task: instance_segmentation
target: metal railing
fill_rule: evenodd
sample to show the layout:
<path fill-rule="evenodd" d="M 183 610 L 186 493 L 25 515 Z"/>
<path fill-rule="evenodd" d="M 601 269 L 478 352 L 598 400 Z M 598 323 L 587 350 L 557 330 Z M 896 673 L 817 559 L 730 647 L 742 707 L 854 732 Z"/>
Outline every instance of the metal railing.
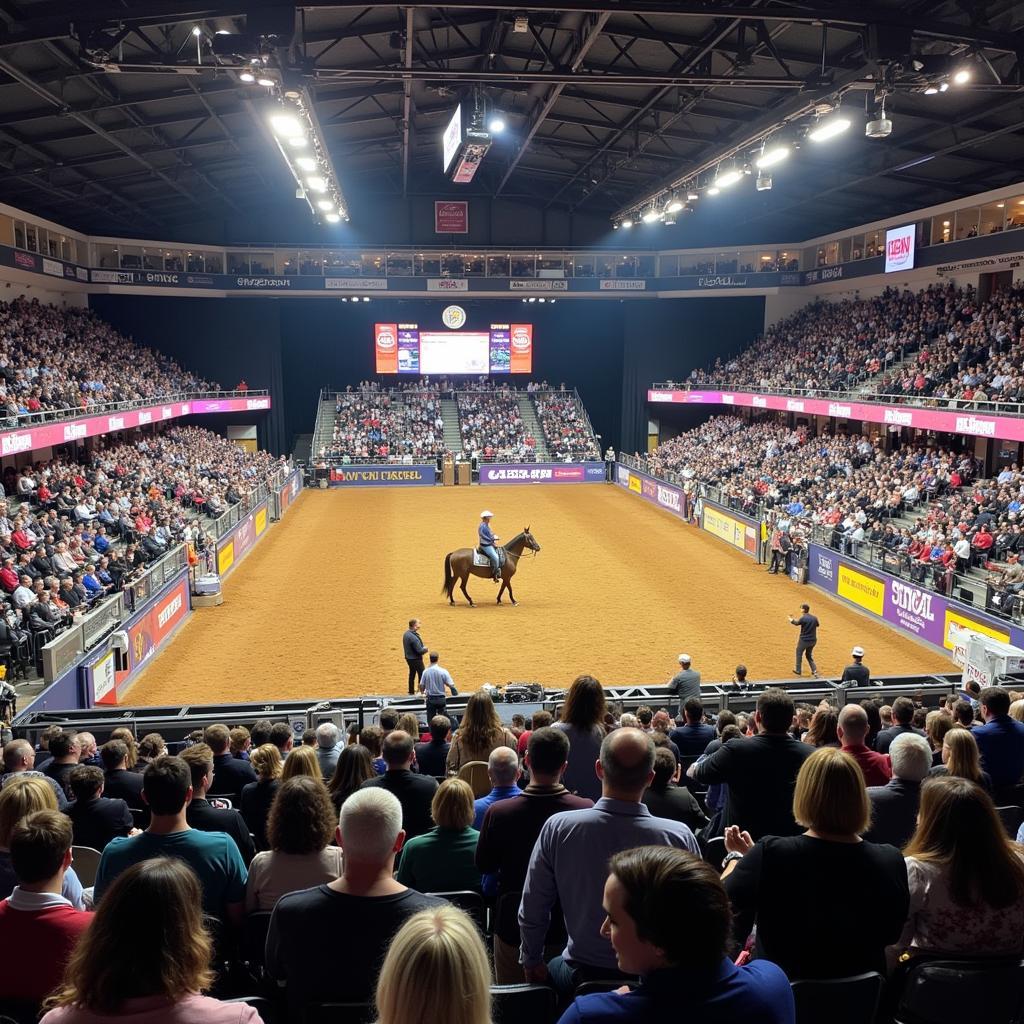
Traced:
<path fill-rule="evenodd" d="M 240 500 L 212 521 L 207 531 L 215 542 L 222 538 L 253 510 L 270 497 L 272 491 L 279 490 L 287 477 L 295 468 L 290 460 L 264 480 L 259 482 L 252 490 L 241 496 Z"/>

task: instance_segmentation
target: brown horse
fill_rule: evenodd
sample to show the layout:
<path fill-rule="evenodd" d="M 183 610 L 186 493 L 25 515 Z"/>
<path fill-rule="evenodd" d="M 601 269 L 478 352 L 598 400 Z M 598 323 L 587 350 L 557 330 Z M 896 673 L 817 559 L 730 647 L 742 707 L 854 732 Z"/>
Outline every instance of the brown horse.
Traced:
<path fill-rule="evenodd" d="M 474 564 L 474 548 L 462 548 L 448 553 L 445 557 L 444 570 L 445 576 L 442 592 L 448 597 L 450 604 L 454 605 L 454 590 L 457 581 L 471 608 L 476 607 L 466 588 L 467 579 L 471 575 L 490 579 L 493 574 L 490 563 L 480 566 Z M 502 584 L 497 595 L 497 604 L 501 604 L 503 594 L 507 588 L 512 605 L 516 605 L 510 581 L 512 576 L 516 574 L 518 560 L 525 548 L 539 553 L 540 547 L 527 527 L 503 547 L 507 557 L 501 571 Z"/>

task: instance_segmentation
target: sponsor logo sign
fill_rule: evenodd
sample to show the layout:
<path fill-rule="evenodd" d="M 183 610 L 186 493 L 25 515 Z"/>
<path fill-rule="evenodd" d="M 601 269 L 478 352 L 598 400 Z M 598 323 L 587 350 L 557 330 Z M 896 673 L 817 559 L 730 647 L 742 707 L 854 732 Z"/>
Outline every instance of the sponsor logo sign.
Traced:
<path fill-rule="evenodd" d="M 687 519 L 687 505 L 684 493 L 678 488 L 664 483 L 643 473 L 632 472 L 620 463 L 616 463 L 615 481 L 618 485 L 639 496 L 650 503 L 666 509 L 683 519 Z"/>
<path fill-rule="evenodd" d="M 884 269 L 886 273 L 912 269 L 914 265 L 916 225 L 912 224 L 891 229 L 886 232 L 885 255 L 885 264 Z"/>
<path fill-rule="evenodd" d="M 434 201 L 435 233 L 440 234 L 464 234 L 468 232 L 468 201 Z M 446 154 L 449 144 L 449 131 L 458 132 L 457 123 L 454 118 L 445 133 Z M 456 135 L 455 146 L 459 140 Z M 446 165 L 451 161 L 447 158 Z"/>
<path fill-rule="evenodd" d="M 258 538 L 265 530 L 267 525 L 267 509 L 264 507 L 256 512 L 254 519 L 254 523 L 255 533 Z"/>
<path fill-rule="evenodd" d="M 641 291 L 646 290 L 646 281 L 642 279 L 601 279 L 599 282 L 599 290 L 606 291 Z"/>
<path fill-rule="evenodd" d="M 842 279 L 844 275 L 842 266 L 820 268 L 806 272 L 804 276 L 804 284 L 810 284 L 821 283 L 833 280 Z"/>
<path fill-rule="evenodd" d="M 67 442 L 87 437 L 88 425 L 84 422 L 75 422 L 63 425 L 63 440 Z"/>
<path fill-rule="evenodd" d="M 467 279 L 453 278 L 427 278 L 427 290 L 433 292 L 465 292 L 469 290 L 469 283 Z"/>
<path fill-rule="evenodd" d="M 508 283 L 509 289 L 515 291 L 568 291 L 568 281 L 561 279 L 511 279 Z"/>
<path fill-rule="evenodd" d="M 681 501 L 681 493 L 678 489 L 666 486 L 659 483 L 656 487 L 656 500 L 658 504 L 677 513 L 682 514 Z"/>
<path fill-rule="evenodd" d="M 60 277 L 64 277 L 64 268 L 61 262 L 44 257 L 42 260 L 42 269 L 44 274 Z"/>
<path fill-rule="evenodd" d="M 270 407 L 269 397 L 262 397 L 264 398 L 245 399 L 245 407 L 247 411 L 267 409 Z"/>
<path fill-rule="evenodd" d="M 93 703 L 104 703 L 106 698 L 114 691 L 116 682 L 114 663 L 114 653 L 112 648 L 92 666 L 93 692 Z"/>
<path fill-rule="evenodd" d="M 852 407 L 847 404 L 836 403 L 830 402 L 828 408 L 828 415 L 843 418 L 849 418 L 852 414 Z"/>
<path fill-rule="evenodd" d="M 824 586 L 829 590 L 836 591 L 837 558 L 830 553 L 826 553 L 819 548 L 812 548 L 810 560 L 810 576 L 812 580 Z"/>
<path fill-rule="evenodd" d="M 957 432 L 990 437 L 994 437 L 996 430 L 996 421 L 992 419 L 981 418 L 971 415 L 966 416 L 957 416 L 955 428 Z"/>
<path fill-rule="evenodd" d="M 128 271 L 94 269 L 90 272 L 92 283 L 120 284 L 131 284 L 134 280 L 134 276 L 132 272 Z"/>
<path fill-rule="evenodd" d="M 174 414 L 172 406 L 163 406 L 161 409 L 161 418 L 164 419 L 172 418 Z"/>
<path fill-rule="evenodd" d="M 648 400 L 654 402 L 673 402 L 673 393 L 664 391 L 650 390 L 648 393 Z"/>
<path fill-rule="evenodd" d="M 32 432 L 13 432 L 3 436 L 0 442 L 0 452 L 4 456 L 32 450 L 33 446 L 33 436 Z"/>
<path fill-rule="evenodd" d="M 723 392 L 722 399 L 723 404 L 729 405 L 733 405 L 735 402 L 734 396 L 730 394 L 724 394 Z"/>
<path fill-rule="evenodd" d="M 628 487 L 630 475 L 629 469 L 620 463 L 616 463 L 616 480 L 618 484 L 624 487 Z"/>
<path fill-rule="evenodd" d="M 886 408 L 884 411 L 884 423 L 902 426 L 911 426 L 913 422 L 913 415 L 911 412 L 893 408 Z"/>
<path fill-rule="evenodd" d="M 456 305 L 449 305 L 443 310 L 441 319 L 444 326 L 453 330 L 457 330 L 465 325 L 467 318 L 466 313 L 463 307 Z"/>
<path fill-rule="evenodd" d="M 805 408 L 803 400 L 788 399 L 786 403 L 786 408 L 788 411 L 803 412 Z"/>
<path fill-rule="evenodd" d="M 89 282 L 89 274 L 87 269 L 82 267 L 75 267 L 75 276 L 77 280 L 84 282 Z"/>
<path fill-rule="evenodd" d="M 641 478 L 641 491 L 643 497 L 650 498 L 656 498 L 656 484 L 654 480 L 646 477 Z"/>
<path fill-rule="evenodd" d="M 641 478 L 634 475 L 630 475 L 628 483 L 628 489 L 633 492 L 642 495 L 643 491 Z"/>
<path fill-rule="evenodd" d="M 13 255 L 13 261 L 15 266 L 19 268 L 35 271 L 40 267 L 37 258 L 33 255 L 29 253 L 16 250 Z"/>
<path fill-rule="evenodd" d="M 374 291 L 387 291 L 388 283 L 386 278 L 331 277 L 327 276 L 324 281 L 324 287 L 329 290 Z"/>
<path fill-rule="evenodd" d="M 745 550 L 745 524 L 721 511 L 716 507 L 705 502 L 702 517 L 702 527 L 708 532 L 741 550 Z"/>
<path fill-rule="evenodd" d="M 178 273 L 156 272 L 145 272 L 142 276 L 142 282 L 150 284 L 175 285 L 179 285 L 180 276 Z"/>
<path fill-rule="evenodd" d="M 752 404 L 756 407 L 767 408 L 768 404 L 767 398 L 760 396 L 754 396 Z"/>
<path fill-rule="evenodd" d="M 138 415 L 138 424 L 140 425 L 150 423 L 152 422 L 152 413 L 148 411 L 141 411 Z"/>
<path fill-rule="evenodd" d="M 125 416 L 112 416 L 107 418 L 107 429 L 111 432 L 125 429 Z"/>
<path fill-rule="evenodd" d="M 235 278 L 235 285 L 241 289 L 287 289 L 291 287 L 292 279 L 283 277 L 256 277 L 240 276 Z"/>
<path fill-rule="evenodd" d="M 434 485 L 436 477 L 436 468 L 432 465 L 403 466 L 388 465 L 360 464 L 355 465 L 331 467 L 329 482 L 331 486 L 351 487 L 356 486 L 396 486 Z"/>
<path fill-rule="evenodd" d="M 481 465 L 479 473 L 479 483 L 484 484 L 539 483 L 569 483 L 602 481 L 605 477 L 604 463 L 594 462 L 582 463 L 508 464 Z"/>
<path fill-rule="evenodd" d="M 885 595 L 885 581 L 880 579 L 870 576 L 841 562 L 838 571 L 836 592 L 842 597 L 878 616 L 883 614 Z"/>
<path fill-rule="evenodd" d="M 723 275 L 712 275 L 710 276 L 698 276 L 696 285 L 700 288 L 719 288 L 742 287 L 747 285 L 747 276 Z"/>

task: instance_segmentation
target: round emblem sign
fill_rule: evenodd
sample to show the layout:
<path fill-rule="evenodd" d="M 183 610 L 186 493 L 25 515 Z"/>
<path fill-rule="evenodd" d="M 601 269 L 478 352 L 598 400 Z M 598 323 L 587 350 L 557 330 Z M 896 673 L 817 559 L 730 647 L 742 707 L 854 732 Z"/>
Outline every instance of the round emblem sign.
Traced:
<path fill-rule="evenodd" d="M 450 305 L 443 310 L 442 317 L 442 322 L 447 328 L 457 330 L 466 324 L 466 314 L 464 309 L 457 305 Z"/>

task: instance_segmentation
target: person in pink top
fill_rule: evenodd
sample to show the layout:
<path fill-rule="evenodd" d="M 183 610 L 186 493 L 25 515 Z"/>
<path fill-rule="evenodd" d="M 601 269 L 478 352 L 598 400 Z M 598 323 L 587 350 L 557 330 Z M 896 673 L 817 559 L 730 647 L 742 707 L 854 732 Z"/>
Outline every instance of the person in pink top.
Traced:
<path fill-rule="evenodd" d="M 136 864 L 121 874 L 104 894 L 85 940 L 78 945 L 66 969 L 63 984 L 46 1002 L 45 1024 L 264 1024 L 257 1010 L 243 1003 L 226 1003 L 200 994 L 214 982 L 210 966 L 213 941 L 201 918 L 202 894 L 197 877 L 188 865 L 177 859 L 159 857 Z M 160 936 L 160 941 L 140 942 L 141 935 Z"/>

